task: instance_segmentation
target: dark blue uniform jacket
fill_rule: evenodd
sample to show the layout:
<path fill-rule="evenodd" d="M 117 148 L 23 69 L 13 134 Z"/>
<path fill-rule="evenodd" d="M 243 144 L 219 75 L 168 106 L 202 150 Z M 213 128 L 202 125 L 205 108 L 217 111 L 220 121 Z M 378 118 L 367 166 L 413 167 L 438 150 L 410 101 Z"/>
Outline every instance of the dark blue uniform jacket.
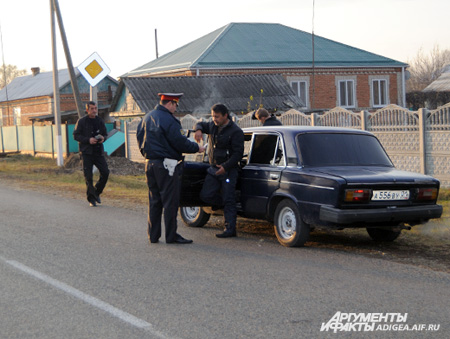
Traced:
<path fill-rule="evenodd" d="M 137 127 L 137 138 L 139 149 L 145 158 L 153 160 L 162 160 L 166 158 L 181 160 L 183 159 L 182 153 L 194 153 L 198 152 L 199 148 L 198 144 L 189 140 L 183 133 L 181 124 L 179 120 L 173 116 L 171 112 L 162 105 L 157 105 L 154 110 L 146 114 Z"/>

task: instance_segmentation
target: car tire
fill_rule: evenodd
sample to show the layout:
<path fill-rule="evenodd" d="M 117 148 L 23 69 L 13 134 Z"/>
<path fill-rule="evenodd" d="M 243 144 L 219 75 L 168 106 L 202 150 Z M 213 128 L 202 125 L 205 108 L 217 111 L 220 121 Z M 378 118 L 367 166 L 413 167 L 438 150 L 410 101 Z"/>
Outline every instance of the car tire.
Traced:
<path fill-rule="evenodd" d="M 187 226 L 192 227 L 202 227 L 208 222 L 210 218 L 210 214 L 204 212 L 202 208 L 200 207 L 180 207 L 180 215 L 183 221 Z"/>
<path fill-rule="evenodd" d="M 367 228 L 367 231 L 369 235 L 374 241 L 379 242 L 391 242 L 397 239 L 401 232 L 401 230 L 396 231 L 392 229 L 372 228 Z"/>
<path fill-rule="evenodd" d="M 280 202 L 276 208 L 274 220 L 274 228 L 277 239 L 283 246 L 290 247 L 301 247 L 308 241 L 310 232 L 309 225 L 303 222 L 297 205 L 292 200 L 285 199 Z"/>

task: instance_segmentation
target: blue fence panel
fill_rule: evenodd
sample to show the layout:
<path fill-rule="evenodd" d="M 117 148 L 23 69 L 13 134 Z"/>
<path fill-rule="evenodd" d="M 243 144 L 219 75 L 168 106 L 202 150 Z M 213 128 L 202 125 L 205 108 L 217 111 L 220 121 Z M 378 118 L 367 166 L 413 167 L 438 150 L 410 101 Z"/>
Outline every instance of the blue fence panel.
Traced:
<path fill-rule="evenodd" d="M 70 153 L 75 153 L 79 152 L 79 149 L 78 142 L 74 140 L 73 135 L 73 133 L 75 126 L 74 124 L 70 124 L 72 125 L 67 125 L 67 134 L 68 138 L 67 141 Z"/>
<path fill-rule="evenodd" d="M 54 151 L 53 145 L 52 130 L 52 126 L 35 126 L 35 132 L 34 130 L 35 138 L 35 151 L 38 152 L 50 152 L 50 153 Z"/>
<path fill-rule="evenodd" d="M 19 150 L 22 151 L 33 151 L 33 126 L 17 126 L 18 137 L 19 145 Z"/>
<path fill-rule="evenodd" d="M 5 152 L 10 151 L 17 151 L 19 150 L 17 140 L 17 130 L 16 126 L 9 126 L 7 127 L 2 127 L 3 135 L 4 150 Z"/>
<path fill-rule="evenodd" d="M 67 132 L 64 124 L 61 127 L 61 133 L 62 147 L 62 151 L 63 153 L 67 153 Z M 54 142 L 55 140 L 54 147 L 56 151 L 57 134 L 57 130 L 54 125 L 53 127 L 54 133 Z"/>
<path fill-rule="evenodd" d="M 0 151 L 3 152 L 19 151 L 52 153 L 56 151 L 57 140 L 56 129 L 54 125 L 47 125 L 45 126 L 12 126 L 0 127 Z M 79 152 L 78 142 L 73 139 L 73 131 L 76 125 L 72 124 L 70 125 L 61 125 L 61 131 L 62 151 L 65 153 L 75 153 Z M 108 133 L 114 129 L 114 123 L 107 123 L 106 128 Z"/>
<path fill-rule="evenodd" d="M 106 128 L 108 133 L 112 130 L 114 129 L 114 123 L 106 123 L 105 126 L 106 124 Z"/>

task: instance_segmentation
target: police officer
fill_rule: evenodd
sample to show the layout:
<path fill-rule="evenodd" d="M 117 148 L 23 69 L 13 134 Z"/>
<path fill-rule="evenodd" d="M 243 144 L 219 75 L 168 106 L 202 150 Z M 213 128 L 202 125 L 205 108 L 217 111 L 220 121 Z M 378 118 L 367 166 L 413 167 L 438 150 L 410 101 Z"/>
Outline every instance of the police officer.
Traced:
<path fill-rule="evenodd" d="M 161 235 L 161 220 L 164 209 L 165 237 L 166 243 L 185 244 L 194 242 L 184 238 L 177 233 L 177 215 L 179 204 L 181 182 L 182 162 L 183 158 L 182 153 L 190 153 L 203 152 L 205 148 L 189 140 L 182 132 L 181 122 L 173 115 L 177 108 L 179 100 L 183 93 L 159 93 L 160 101 L 153 111 L 147 113 L 137 127 L 137 139 L 140 151 L 146 159 L 145 167 L 146 179 L 149 191 L 148 232 L 150 243 L 158 243 Z"/>
<path fill-rule="evenodd" d="M 91 207 L 95 207 L 97 203 L 101 204 L 100 195 L 103 191 L 108 179 L 110 172 L 104 154 L 104 149 L 103 144 L 107 137 L 107 132 L 105 124 L 102 118 L 97 115 L 97 106 L 95 102 L 89 101 L 86 105 L 86 109 L 87 115 L 78 120 L 73 132 L 74 139 L 79 142 L 79 147 L 82 157 L 83 171 L 87 188 L 86 195 Z M 100 173 L 98 182 L 93 186 L 93 166 L 95 165 Z"/>
<path fill-rule="evenodd" d="M 215 235 L 220 238 L 236 237 L 236 226 L 237 210 L 235 198 L 235 191 L 238 175 L 239 164 L 243 156 L 244 146 L 244 135 L 242 129 L 230 119 L 229 112 L 226 106 L 222 104 L 216 104 L 211 109 L 212 122 L 200 122 L 195 125 L 195 140 L 199 142 L 203 137 L 203 133 L 209 134 L 208 142 L 209 146 L 208 151 L 209 160 L 211 167 L 207 170 L 207 174 L 199 197 L 204 201 L 213 205 L 220 206 L 224 206 L 224 211 L 225 227 L 223 233 Z"/>

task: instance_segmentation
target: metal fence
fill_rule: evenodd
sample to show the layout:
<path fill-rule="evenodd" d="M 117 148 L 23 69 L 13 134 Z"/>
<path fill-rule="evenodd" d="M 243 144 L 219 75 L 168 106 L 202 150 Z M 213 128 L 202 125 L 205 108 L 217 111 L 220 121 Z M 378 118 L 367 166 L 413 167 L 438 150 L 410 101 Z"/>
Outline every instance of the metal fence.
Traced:
<path fill-rule="evenodd" d="M 443 187 L 450 187 L 450 103 L 433 110 L 421 109 L 417 111 L 411 111 L 396 105 L 390 105 L 371 113 L 365 111 L 353 112 L 341 107 L 337 107 L 321 114 L 307 114 L 294 110 L 290 110 L 282 114 L 278 118 L 284 125 L 323 126 L 345 127 L 370 131 L 380 140 L 394 164 L 399 169 L 427 174 L 439 179 Z M 128 158 L 134 161 L 143 161 L 142 156 L 138 149 L 136 139 L 136 127 L 140 120 L 139 118 L 125 124 L 126 144 L 126 153 Z M 234 119 L 241 128 L 259 126 L 259 121 L 253 120 L 250 113 Z M 191 129 L 199 119 L 191 115 L 185 115 L 181 120 L 182 128 Z"/>
<path fill-rule="evenodd" d="M 39 153 L 55 156 L 57 139 L 57 133 L 55 125 L 37 126 L 31 125 L 33 126 L 14 126 L 0 127 L 0 153 L 18 152 L 35 155 Z M 66 155 L 73 153 L 78 152 L 78 143 L 73 138 L 74 124 L 62 125 L 61 132 L 62 145 L 63 149 L 62 152 Z M 108 132 L 114 128 L 114 124 L 111 123 L 106 125 Z"/>

